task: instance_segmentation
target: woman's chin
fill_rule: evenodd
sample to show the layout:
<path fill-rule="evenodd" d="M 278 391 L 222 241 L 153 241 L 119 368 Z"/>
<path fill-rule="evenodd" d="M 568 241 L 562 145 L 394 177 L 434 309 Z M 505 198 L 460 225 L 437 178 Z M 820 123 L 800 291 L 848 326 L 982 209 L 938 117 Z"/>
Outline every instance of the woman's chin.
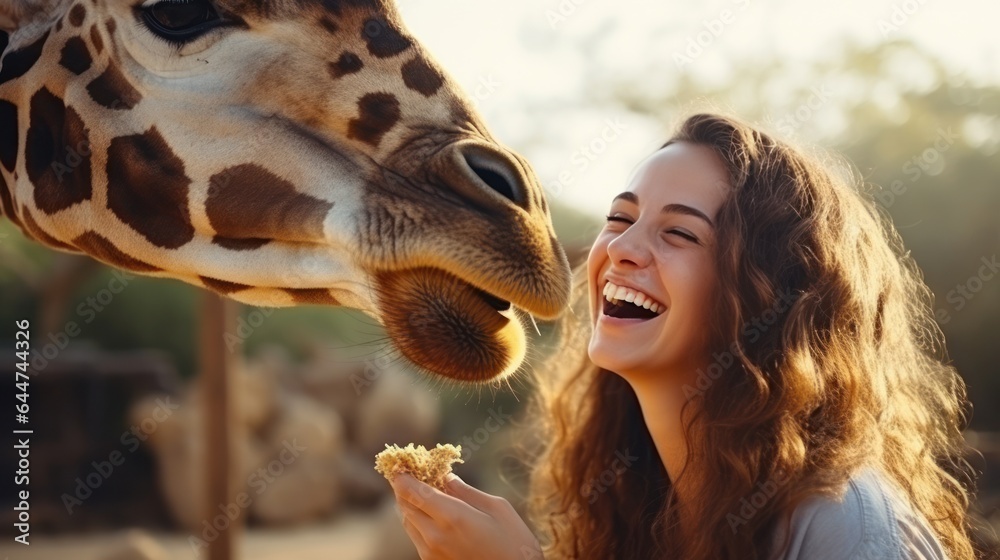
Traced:
<path fill-rule="evenodd" d="M 622 343 L 613 343 L 609 340 L 605 340 L 595 334 L 588 348 L 588 355 L 592 363 L 601 368 L 615 372 L 629 371 L 636 361 L 634 357 L 637 349 L 632 349 L 628 347 L 623 347 Z"/>

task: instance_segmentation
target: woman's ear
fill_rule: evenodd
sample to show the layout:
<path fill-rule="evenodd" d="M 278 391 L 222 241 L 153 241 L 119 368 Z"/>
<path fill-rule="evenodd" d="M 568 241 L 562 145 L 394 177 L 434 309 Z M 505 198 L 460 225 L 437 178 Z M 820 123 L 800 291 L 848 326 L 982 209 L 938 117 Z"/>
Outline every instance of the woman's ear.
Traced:
<path fill-rule="evenodd" d="M 48 0 L 0 0 L 0 32 L 5 32 L 10 33 L 29 21 L 46 7 Z"/>

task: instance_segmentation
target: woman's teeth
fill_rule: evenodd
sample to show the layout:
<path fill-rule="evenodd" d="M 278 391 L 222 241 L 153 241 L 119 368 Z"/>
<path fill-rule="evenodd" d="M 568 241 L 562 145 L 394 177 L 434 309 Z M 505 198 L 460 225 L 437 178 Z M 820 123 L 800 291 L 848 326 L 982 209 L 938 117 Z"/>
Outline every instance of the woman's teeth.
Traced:
<path fill-rule="evenodd" d="M 653 300 L 650 296 L 638 291 L 608 282 L 604 288 L 603 295 L 609 302 L 620 304 L 624 301 L 646 309 L 658 314 L 662 313 L 666 308 L 666 306 Z"/>

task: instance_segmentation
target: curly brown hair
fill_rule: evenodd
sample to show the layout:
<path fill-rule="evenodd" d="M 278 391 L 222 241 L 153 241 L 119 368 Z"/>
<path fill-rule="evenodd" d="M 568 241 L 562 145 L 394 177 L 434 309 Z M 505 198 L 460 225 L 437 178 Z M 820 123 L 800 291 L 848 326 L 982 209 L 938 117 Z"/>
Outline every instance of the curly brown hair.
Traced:
<path fill-rule="evenodd" d="M 586 276 L 578 271 L 576 310 L 564 323 L 563 351 L 551 362 L 558 374 L 538 376 L 535 409 L 543 424 L 531 479 L 531 514 L 546 544 L 546 558 L 603 559 L 692 558 L 768 558 L 776 530 L 801 500 L 818 493 L 834 495 L 862 465 L 873 464 L 897 484 L 929 522 L 951 559 L 973 559 L 967 510 L 973 473 L 963 458 L 968 407 L 963 381 L 948 363 L 943 337 L 933 317 L 933 297 L 893 226 L 851 174 L 780 141 L 732 117 L 699 113 L 686 119 L 668 143 L 687 142 L 710 147 L 727 166 L 732 189 L 717 215 L 719 297 L 713 311 L 712 349 L 718 366 L 692 390 L 687 405 L 698 403 L 686 430 L 701 493 L 689 506 L 696 533 L 681 533 L 674 489 L 646 428 L 636 395 L 624 379 L 593 364 L 585 355 L 590 316 L 578 308 L 587 301 Z M 765 488 L 770 496 L 750 517 L 737 515 L 745 501 Z M 768 329 L 746 329 L 753 318 L 769 317 Z M 780 314 L 781 298 L 792 300 Z"/>

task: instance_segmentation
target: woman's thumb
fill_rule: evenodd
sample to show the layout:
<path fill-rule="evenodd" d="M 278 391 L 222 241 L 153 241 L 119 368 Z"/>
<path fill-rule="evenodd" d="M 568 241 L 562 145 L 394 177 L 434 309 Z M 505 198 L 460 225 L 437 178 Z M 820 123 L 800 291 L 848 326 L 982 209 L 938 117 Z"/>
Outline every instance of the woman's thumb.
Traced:
<path fill-rule="evenodd" d="M 459 477 L 452 472 L 446 477 L 445 488 L 449 494 L 484 512 L 491 508 L 495 505 L 499 498 L 479 490 L 467 484 Z"/>

